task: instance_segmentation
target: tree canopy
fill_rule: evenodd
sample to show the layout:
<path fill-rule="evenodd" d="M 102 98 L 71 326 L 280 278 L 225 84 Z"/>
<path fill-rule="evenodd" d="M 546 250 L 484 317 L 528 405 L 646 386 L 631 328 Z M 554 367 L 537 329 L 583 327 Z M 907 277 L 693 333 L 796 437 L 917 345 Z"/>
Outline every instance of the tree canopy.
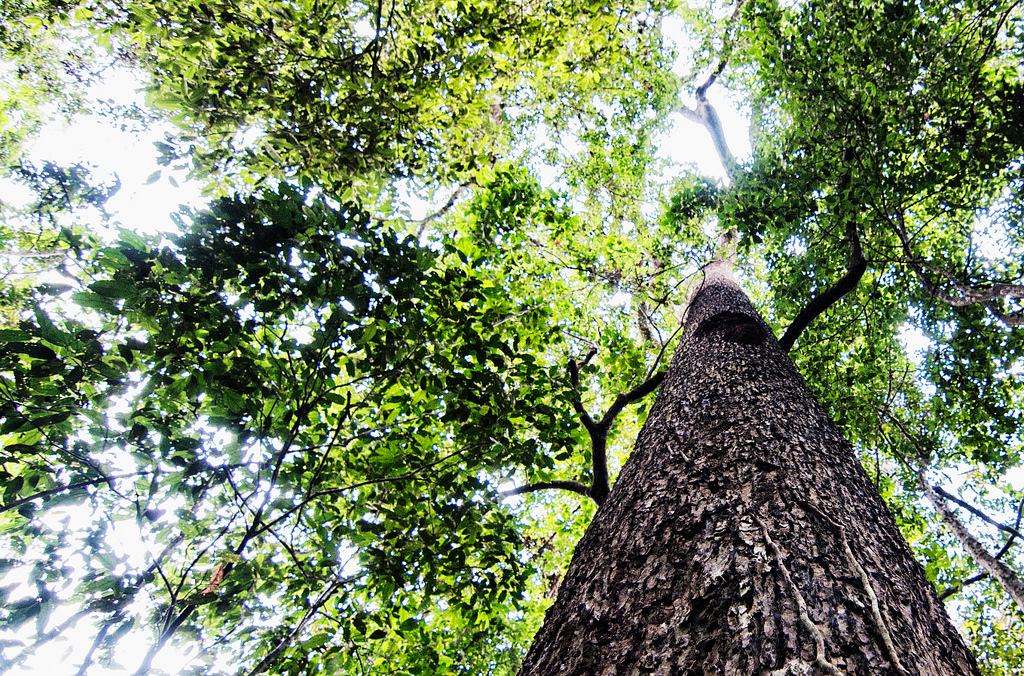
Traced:
<path fill-rule="evenodd" d="M 744 286 L 861 459 L 987 674 L 1014 674 L 1024 662 L 1024 614 L 979 551 L 1020 577 L 1024 480 L 1021 414 L 1024 402 L 1024 13 L 1019 2 L 646 3 L 399 0 L 389 3 L 183 1 L 91 2 L 4 2 L 0 34 L 5 77 L 0 148 L 9 187 L 18 182 L 33 198 L 3 201 L 4 298 L 0 303 L 0 664 L 27 672 L 47 653 L 64 652 L 68 673 L 318 673 L 375 674 L 515 674 L 575 544 L 629 451 L 676 340 L 678 302 L 716 250 L 718 233 L 731 233 Z M 86 86 L 106 68 L 144 75 L 146 109 L 91 105 L 113 123 L 170 122 L 153 153 L 206 186 L 207 204 L 179 211 L 174 232 L 149 232 L 145 223 L 121 223 L 103 208 L 118 182 L 97 179 L 87 166 L 29 163 L 23 149 L 45 118 L 90 109 Z M 712 137 L 727 177 L 719 179 L 667 163 L 659 152 L 672 125 Z M 739 156 L 708 95 L 726 93 L 749 116 L 751 153 Z M 414 197 L 433 206 L 413 214 Z"/>

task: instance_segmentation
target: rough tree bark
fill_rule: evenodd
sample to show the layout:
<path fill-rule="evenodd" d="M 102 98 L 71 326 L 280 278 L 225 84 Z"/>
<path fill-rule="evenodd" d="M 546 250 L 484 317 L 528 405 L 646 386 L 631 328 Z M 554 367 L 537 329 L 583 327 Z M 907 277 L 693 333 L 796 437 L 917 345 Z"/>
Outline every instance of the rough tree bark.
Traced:
<path fill-rule="evenodd" d="M 793 365 L 722 263 L 712 265 L 688 307 L 682 340 L 633 453 L 576 550 L 554 603 L 524 662 L 519 676 L 589 675 L 752 674 L 903 674 L 944 676 L 979 673 L 976 664 L 850 446 L 814 399 Z"/>

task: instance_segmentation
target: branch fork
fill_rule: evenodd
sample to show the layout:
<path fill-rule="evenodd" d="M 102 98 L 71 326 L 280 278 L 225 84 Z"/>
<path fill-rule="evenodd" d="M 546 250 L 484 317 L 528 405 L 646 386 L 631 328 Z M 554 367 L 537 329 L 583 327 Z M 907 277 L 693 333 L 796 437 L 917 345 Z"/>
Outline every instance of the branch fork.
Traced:
<path fill-rule="evenodd" d="M 582 366 L 570 359 L 568 366 L 570 383 L 577 396 L 573 398 L 572 405 L 591 440 L 592 480 L 589 486 L 580 482 L 559 480 L 535 483 L 500 492 L 502 496 L 507 497 L 529 493 L 547 489 L 561 489 L 591 498 L 599 506 L 604 503 L 610 492 L 610 486 L 607 463 L 607 437 L 616 417 L 628 404 L 638 401 L 654 391 L 664 380 L 665 372 L 656 373 L 641 384 L 626 393 L 620 393 L 598 422 L 585 410 L 580 397 L 579 371 Z M 596 348 L 591 348 L 581 364 L 585 366 L 596 353 Z"/>

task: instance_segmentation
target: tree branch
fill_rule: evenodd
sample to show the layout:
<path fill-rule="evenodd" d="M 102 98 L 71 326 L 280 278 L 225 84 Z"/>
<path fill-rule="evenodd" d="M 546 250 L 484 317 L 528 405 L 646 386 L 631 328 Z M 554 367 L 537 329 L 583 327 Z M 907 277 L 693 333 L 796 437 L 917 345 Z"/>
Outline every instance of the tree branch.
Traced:
<path fill-rule="evenodd" d="M 905 257 L 903 262 L 909 265 L 927 293 L 937 299 L 953 307 L 963 307 L 982 303 L 998 319 L 1010 328 L 1024 326 L 1024 312 L 1004 312 L 996 302 L 1003 299 L 1024 299 L 1024 285 L 1005 282 L 994 282 L 982 288 L 963 282 L 955 275 L 946 269 L 923 261 L 916 257 L 911 246 L 911 238 L 906 229 L 903 212 L 896 212 L 896 232 L 900 239 Z M 952 292 L 946 290 L 937 282 L 932 281 L 927 275 L 926 271 L 943 278 L 953 288 Z"/>
<path fill-rule="evenodd" d="M 840 300 L 857 286 L 867 267 L 867 260 L 864 256 L 856 224 L 851 218 L 847 225 L 847 239 L 850 245 L 850 259 L 847 273 L 834 285 L 813 299 L 797 316 L 789 326 L 779 342 L 780 346 L 787 352 L 791 349 L 800 335 L 812 321 Z"/>
<path fill-rule="evenodd" d="M 692 110 L 681 103 L 675 110 L 685 118 L 702 125 L 709 133 L 724 168 L 730 180 L 735 180 L 737 172 L 737 164 L 729 149 L 721 121 L 715 109 L 706 98 L 706 93 L 726 68 L 732 45 L 731 32 L 738 21 L 743 6 L 747 0 L 738 0 L 734 9 L 727 22 L 720 59 L 716 68 L 695 91 L 696 105 Z"/>
<path fill-rule="evenodd" d="M 659 372 L 627 393 L 619 394 L 599 422 L 595 422 L 583 406 L 578 396 L 572 400 L 572 404 L 591 440 L 592 482 L 590 486 L 574 481 L 566 481 L 560 480 L 536 483 L 500 492 L 502 496 L 510 496 L 550 489 L 561 489 L 589 497 L 601 506 L 610 492 L 610 484 L 607 465 L 607 437 L 614 420 L 624 407 L 650 394 L 661 384 L 665 377 L 665 372 Z M 568 367 L 570 382 L 575 392 L 579 394 L 579 367 L 574 360 L 570 360 Z M 587 363 L 597 350 L 593 348 L 582 363 Z"/>
<path fill-rule="evenodd" d="M 143 476 L 151 473 L 151 470 L 143 470 L 143 471 L 99 477 L 94 479 L 82 481 L 38 492 L 32 495 L 14 501 L 6 505 L 0 505 L 0 513 L 2 513 L 19 507 L 34 500 L 44 498 L 64 492 L 108 482 L 119 479 Z"/>
<path fill-rule="evenodd" d="M 990 312 L 1007 326 L 1011 328 L 1024 326 L 1024 311 L 1009 313 L 1005 313 L 994 301 L 986 304 Z"/>
<path fill-rule="evenodd" d="M 92 663 L 94 654 L 103 642 L 111 626 L 110 622 L 103 624 L 95 637 L 75 676 L 86 676 L 89 667 Z"/>
<path fill-rule="evenodd" d="M 939 599 L 943 601 L 952 596 L 962 591 L 965 587 L 987 578 L 991 576 L 986 572 L 982 572 L 968 579 L 963 581 L 939 594 Z"/>
<path fill-rule="evenodd" d="M 924 467 L 920 466 L 917 472 L 919 483 L 923 491 L 936 510 L 947 527 L 956 537 L 964 548 L 981 567 L 997 580 L 1022 611 L 1024 611 L 1024 583 L 1010 567 L 990 554 L 973 536 L 947 505 L 942 500 L 937 492 L 926 479 Z"/>
<path fill-rule="evenodd" d="M 38 251 L 26 251 L 0 250 L 0 257 L 25 259 L 28 258 L 50 258 L 63 257 L 70 253 L 71 249 L 57 249 L 53 249 Z"/>
<path fill-rule="evenodd" d="M 583 406 L 580 396 L 580 390 L 579 371 L 581 367 L 574 359 L 570 359 L 567 365 L 568 373 L 571 387 L 576 394 L 571 403 L 575 412 L 580 416 L 581 422 L 592 438 L 598 432 L 598 428 L 597 424 Z M 597 347 L 592 347 L 588 352 L 581 365 L 585 367 L 597 352 Z"/>
<path fill-rule="evenodd" d="M 917 445 L 904 425 L 894 416 L 888 415 L 900 431 L 903 436 L 913 447 L 917 453 L 918 459 L 917 466 L 914 470 L 920 487 L 939 515 L 943 522 L 977 564 L 993 577 L 1020 608 L 1024 611 L 1024 583 L 1014 570 L 1001 561 L 999 557 L 991 555 L 979 541 L 975 538 L 947 505 L 939 494 L 926 478 L 924 461 L 927 457 Z M 1004 554 L 1010 543 L 1008 542 L 1000 553 Z M 1018 534 L 1017 527 L 1011 529 L 1013 534 Z M 897 452 L 901 460 L 906 463 L 905 459 Z"/>
<path fill-rule="evenodd" d="M 695 108 L 691 109 L 682 104 L 678 105 L 674 112 L 679 112 L 682 116 L 705 127 L 710 135 L 721 162 L 730 180 L 735 180 L 737 172 L 737 164 L 734 157 L 728 147 L 721 121 L 715 109 L 706 98 L 706 92 L 703 85 L 697 91 Z M 713 76 L 707 84 L 713 82 Z"/>
<path fill-rule="evenodd" d="M 851 215 L 847 215 L 845 236 L 850 249 L 847 273 L 831 287 L 814 298 L 796 317 L 779 340 L 780 346 L 787 352 L 792 348 L 799 336 L 811 322 L 855 288 L 865 272 L 867 265 L 858 231 L 856 219 Z M 842 159 L 847 169 L 837 183 L 836 192 L 848 203 L 850 198 L 851 171 L 850 166 L 857 156 L 851 148 L 847 148 Z"/>
<path fill-rule="evenodd" d="M 499 496 L 510 497 L 544 490 L 553 489 L 565 490 L 585 497 L 592 498 L 590 487 L 576 481 L 560 480 L 553 480 L 555 481 L 540 482 L 499 492 Z"/>
<path fill-rule="evenodd" d="M 986 522 L 1005 532 L 1009 533 L 1013 537 L 1024 537 L 1017 529 L 995 521 L 980 510 L 954 495 L 937 486 L 932 486 L 937 494 L 963 507 Z M 1018 523 L 1020 517 L 1018 515 Z"/>
<path fill-rule="evenodd" d="M 275 662 L 284 650 L 295 641 L 313 617 L 322 607 L 343 585 L 353 581 L 364 573 L 337 580 L 325 589 L 305 614 L 302 619 L 292 632 L 277 644 L 253 669 L 248 672 L 247 676 L 256 676 L 264 671 Z"/>
<path fill-rule="evenodd" d="M 475 184 L 475 180 L 470 179 L 457 187 L 448 200 L 443 206 L 433 213 L 413 222 L 415 224 L 419 226 L 417 233 L 417 237 L 421 237 L 426 227 L 435 220 L 445 215 L 452 208 L 463 193 L 469 188 Z"/>
<path fill-rule="evenodd" d="M 963 307 L 969 305 L 983 303 L 988 304 L 1000 299 L 1009 298 L 1024 298 L 1024 285 L 1001 282 L 996 282 L 985 288 L 978 288 L 962 282 L 947 270 L 931 264 L 916 260 L 908 260 L 920 280 L 929 294 L 954 307 Z M 945 278 L 955 288 L 955 295 L 942 289 L 939 284 L 928 279 L 923 270 L 931 272 Z"/>
<path fill-rule="evenodd" d="M 607 464 L 607 440 L 608 434 L 615 419 L 625 406 L 638 400 L 654 391 L 664 379 L 666 372 L 659 372 L 626 394 L 619 394 L 598 423 L 594 423 L 588 414 L 583 411 L 583 422 L 591 437 L 592 481 L 590 495 L 598 505 L 602 505 L 610 492 L 610 485 Z"/>
<path fill-rule="evenodd" d="M 974 576 L 957 584 L 943 592 L 939 596 L 940 600 L 944 600 L 949 597 L 961 591 L 967 586 L 986 578 L 990 577 L 987 572 L 982 572 Z M 994 558 L 999 561 L 1007 552 L 1017 537 L 1018 533 L 1014 532 L 1009 537 Z M 1022 518 L 1024 515 L 1024 499 L 1022 499 L 1018 507 L 1016 520 L 1014 526 L 1014 531 L 1019 529 Z"/>
<path fill-rule="evenodd" d="M 610 485 L 607 464 L 607 440 L 608 434 L 615 419 L 625 406 L 642 398 L 654 391 L 664 379 L 666 372 L 659 372 L 626 394 L 619 394 L 596 426 L 595 432 L 591 432 L 592 447 L 591 451 L 592 467 L 592 477 L 591 496 L 599 506 L 604 502 L 610 492 Z"/>
<path fill-rule="evenodd" d="M 655 390 L 662 383 L 667 373 L 663 371 L 652 376 L 643 383 L 627 393 L 618 395 L 598 424 L 602 428 L 606 431 L 609 430 L 614 420 L 625 406 L 638 400 L 646 396 Z"/>

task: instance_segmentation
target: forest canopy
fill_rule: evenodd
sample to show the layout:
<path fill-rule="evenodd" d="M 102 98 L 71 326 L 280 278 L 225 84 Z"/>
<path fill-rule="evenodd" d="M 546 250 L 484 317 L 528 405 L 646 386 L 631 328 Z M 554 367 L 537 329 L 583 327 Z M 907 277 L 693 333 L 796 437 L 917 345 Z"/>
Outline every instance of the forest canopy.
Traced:
<path fill-rule="evenodd" d="M 63 673 L 515 674 L 577 542 L 628 455 L 678 338 L 680 304 L 700 270 L 730 238 L 742 284 L 816 395 L 841 427 L 987 675 L 1013 675 L 1024 662 L 1024 609 L 977 558 L 979 548 L 1020 578 L 1022 565 L 1024 346 L 1024 12 L 1020 2 L 625 2 L 491 0 L 79 2 L 75 0 L 3 0 L 0 24 L 3 82 L 0 103 L 0 267 L 0 667 L 27 674 L 56 661 Z M 204 203 L 179 209 L 170 232 L 120 218 L 105 207 L 121 184 L 88 162 L 63 167 L 29 153 L 45 126 L 86 115 L 148 135 L 164 172 L 202 186 Z M 678 128 L 712 141 L 723 171 L 715 177 L 667 161 L 662 144 Z M 138 103 L 97 100 L 89 87 L 127 72 L 144 83 Z M 733 101 L 749 122 L 749 144 L 724 127 L 712 101 Z M 957 519 L 978 547 L 954 533 Z"/>

